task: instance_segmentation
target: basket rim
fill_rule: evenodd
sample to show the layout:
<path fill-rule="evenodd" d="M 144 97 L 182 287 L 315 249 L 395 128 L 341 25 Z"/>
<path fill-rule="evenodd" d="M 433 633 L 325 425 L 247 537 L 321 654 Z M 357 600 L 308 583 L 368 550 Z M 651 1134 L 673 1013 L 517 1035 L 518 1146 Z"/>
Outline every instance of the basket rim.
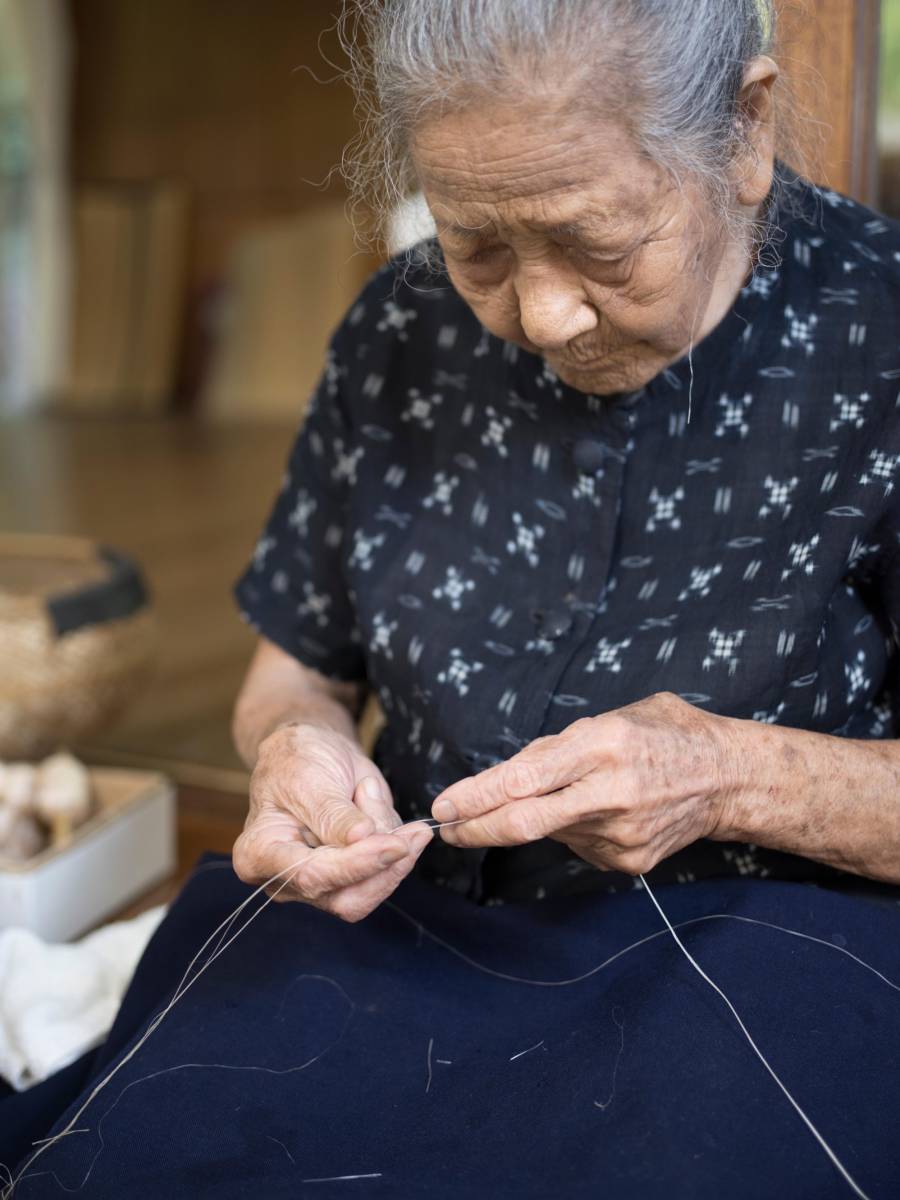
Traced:
<path fill-rule="evenodd" d="M 0 530 L 0 556 L 42 557 L 53 556 L 71 561 L 86 562 L 96 557 L 99 543 L 88 537 L 69 535 L 18 533 Z"/>
<path fill-rule="evenodd" d="M 149 592 L 143 576 L 135 561 L 122 552 L 85 537 L 0 533 L 0 557 L 56 557 L 71 562 L 99 561 L 107 568 L 106 577 L 66 591 L 35 598 L 46 613 L 58 638 L 89 626 L 129 617 L 149 606 Z"/>

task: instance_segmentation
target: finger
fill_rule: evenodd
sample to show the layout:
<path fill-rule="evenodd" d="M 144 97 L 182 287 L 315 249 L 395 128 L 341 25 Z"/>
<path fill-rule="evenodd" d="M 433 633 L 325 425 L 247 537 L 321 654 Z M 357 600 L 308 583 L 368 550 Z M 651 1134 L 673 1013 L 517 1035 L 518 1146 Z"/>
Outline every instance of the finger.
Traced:
<path fill-rule="evenodd" d="M 354 802 L 363 813 L 372 819 L 377 832 L 388 833 L 402 824 L 401 818 L 394 808 L 392 795 L 386 781 L 379 775 L 368 775 L 358 782 L 354 795 Z"/>
<path fill-rule="evenodd" d="M 596 802 L 581 820 L 551 836 L 575 847 L 582 846 L 595 847 L 612 855 L 647 848 L 663 848 L 670 844 L 677 849 L 702 836 L 697 830 L 696 805 L 692 796 L 680 802 L 670 803 L 664 807 L 616 806 L 601 812 Z"/>
<path fill-rule="evenodd" d="M 619 871 L 633 876 L 648 872 L 661 861 L 694 840 L 689 820 L 680 817 L 648 837 L 637 836 L 631 828 L 614 834 L 615 821 L 611 823 L 609 836 L 586 835 L 578 832 L 578 825 L 552 836 L 568 845 L 573 852 L 601 869 Z"/>
<path fill-rule="evenodd" d="M 433 802 L 432 813 L 435 819 L 445 822 L 477 817 L 516 800 L 548 794 L 576 781 L 589 769 L 587 737 L 568 730 L 566 734 L 539 739 L 506 761 L 451 785 Z"/>
<path fill-rule="evenodd" d="M 563 829 L 548 836 L 564 845 L 574 854 L 601 870 L 614 870 L 613 863 L 617 856 L 623 852 L 624 848 L 601 836 L 581 836 L 571 829 Z"/>
<path fill-rule="evenodd" d="M 424 841 L 425 846 L 434 837 L 434 827 L 428 824 L 424 824 L 424 819 L 399 824 L 392 832 L 390 836 L 394 838 L 403 840 L 410 845 L 423 839 L 424 834 L 429 835 Z"/>
<path fill-rule="evenodd" d="M 316 848 L 321 844 L 319 841 L 308 827 L 301 825 L 298 830 L 300 837 L 309 848 Z"/>
<path fill-rule="evenodd" d="M 310 828 L 289 811 L 279 807 L 267 806 L 248 816 L 243 831 L 234 844 L 232 855 L 235 872 L 242 881 L 259 886 L 290 865 L 290 860 L 284 854 L 294 853 L 296 862 L 303 856 L 303 850 L 321 847 L 321 842 Z"/>
<path fill-rule="evenodd" d="M 582 822 L 578 822 L 547 835 L 579 852 L 583 849 L 595 850 L 599 853 L 612 855 L 643 844 L 645 839 L 619 832 L 616 820 L 602 823 L 595 817 Z"/>
<path fill-rule="evenodd" d="M 510 801 L 486 814 L 440 830 L 442 839 L 452 845 L 463 847 L 509 846 L 529 843 L 550 835 L 574 823 L 583 815 L 582 807 L 585 802 L 578 789 L 570 788 L 545 796 L 536 796 L 521 800 Z"/>
<path fill-rule="evenodd" d="M 341 866 L 348 883 L 333 889 L 328 885 L 338 876 L 332 873 L 332 863 L 326 864 L 328 871 L 316 872 L 314 879 L 311 872 L 298 872 L 299 878 L 289 887 L 283 889 L 277 898 L 304 901 L 349 921 L 359 920 L 390 894 L 413 867 L 421 852 L 433 838 L 433 830 L 400 826 L 390 838 L 391 849 L 400 843 L 403 851 L 389 865 L 385 865 L 389 856 L 380 853 L 374 874 L 360 859 L 359 871 Z M 370 895 L 371 901 L 367 908 L 361 900 L 362 895 Z M 335 903 L 340 896 L 345 896 L 346 903 Z M 341 850 L 345 859 L 350 850 Z M 279 885 L 275 885 L 270 891 L 277 891 Z M 354 881 L 361 876 L 362 882 Z"/>
<path fill-rule="evenodd" d="M 235 841 L 232 850 L 232 866 L 239 879 L 246 883 L 258 886 L 273 878 L 275 871 L 270 862 L 269 848 L 274 845 L 295 845 L 297 859 L 310 849 L 309 840 L 312 836 L 308 828 L 290 814 L 281 809 L 268 808 L 248 814 L 242 832 Z"/>
<path fill-rule="evenodd" d="M 335 845 L 350 844 L 375 832 L 374 822 L 352 802 L 360 756 L 348 746 L 334 744 L 326 737 L 312 741 L 295 737 L 278 743 L 272 751 L 262 754 L 251 779 L 248 826 L 263 814 L 280 811 L 308 828 L 320 843 Z"/>
<path fill-rule="evenodd" d="M 358 921 L 367 916 L 393 893 L 406 876 L 412 871 L 422 852 L 433 839 L 432 831 L 419 829 L 412 835 L 410 853 L 404 858 L 367 881 L 340 890 L 332 894 L 323 902 L 322 907 L 341 919 L 350 922 Z"/>
<path fill-rule="evenodd" d="M 406 856 L 410 849 L 405 839 L 391 835 L 373 835 L 363 842 L 347 847 L 324 846 L 310 850 L 300 841 L 270 843 L 263 852 L 257 851 L 256 864 L 250 871 L 237 871 L 245 881 L 259 884 L 273 879 L 273 891 L 288 879 L 287 885 L 278 893 L 281 898 L 314 901 L 330 892 L 362 881 L 373 876 Z"/>
<path fill-rule="evenodd" d="M 332 846 L 349 846 L 369 837 L 376 832 L 376 822 L 355 804 L 350 796 L 333 792 L 328 792 L 318 797 L 310 797 L 304 805 L 307 824 L 323 845 Z"/>

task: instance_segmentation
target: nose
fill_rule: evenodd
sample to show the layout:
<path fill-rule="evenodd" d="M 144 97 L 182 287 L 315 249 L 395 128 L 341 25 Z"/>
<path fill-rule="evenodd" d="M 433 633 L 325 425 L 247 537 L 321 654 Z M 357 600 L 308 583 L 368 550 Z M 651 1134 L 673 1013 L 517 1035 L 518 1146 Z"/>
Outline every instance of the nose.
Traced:
<path fill-rule="evenodd" d="M 578 283 L 561 273 L 521 274 L 516 283 L 521 328 L 532 344 L 545 351 L 559 350 L 581 334 L 596 328 L 599 318 L 596 310 L 586 299 Z"/>

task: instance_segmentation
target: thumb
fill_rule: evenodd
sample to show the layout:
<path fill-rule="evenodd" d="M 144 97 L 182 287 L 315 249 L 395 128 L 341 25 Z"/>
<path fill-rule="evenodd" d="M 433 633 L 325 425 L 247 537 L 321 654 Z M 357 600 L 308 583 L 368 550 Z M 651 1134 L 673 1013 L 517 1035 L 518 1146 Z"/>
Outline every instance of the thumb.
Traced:
<path fill-rule="evenodd" d="M 311 808 L 311 828 L 323 845 L 341 846 L 355 843 L 376 832 L 376 825 L 372 818 L 355 805 L 349 796 L 333 793 L 321 797 Z"/>
<path fill-rule="evenodd" d="M 367 774 L 358 781 L 354 796 L 355 805 L 366 815 L 371 818 L 378 832 L 389 833 L 402 824 L 401 819 L 395 809 L 389 786 L 377 768 L 373 766 L 371 774 Z"/>

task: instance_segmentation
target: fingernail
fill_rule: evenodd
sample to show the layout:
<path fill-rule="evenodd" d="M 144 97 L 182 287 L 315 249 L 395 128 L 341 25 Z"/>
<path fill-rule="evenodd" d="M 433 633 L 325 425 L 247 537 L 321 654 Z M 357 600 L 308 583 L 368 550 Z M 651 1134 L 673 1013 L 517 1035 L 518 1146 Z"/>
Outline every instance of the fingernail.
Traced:
<path fill-rule="evenodd" d="M 359 785 L 359 789 L 363 797 L 372 801 L 379 801 L 382 797 L 382 791 L 378 780 L 373 776 L 368 776 L 363 779 Z"/>
<path fill-rule="evenodd" d="M 430 830 L 424 830 L 411 838 L 412 851 L 417 855 L 421 854 L 424 849 L 430 844 L 433 839 L 433 835 Z"/>
<path fill-rule="evenodd" d="M 384 850 L 379 856 L 379 862 L 381 866 L 386 867 L 390 866 L 397 862 L 407 854 L 407 847 L 400 841 L 396 850 Z"/>
<path fill-rule="evenodd" d="M 443 822 L 452 821 L 458 819 L 458 814 L 456 809 L 452 802 L 447 800 L 439 800 L 432 806 L 432 814 L 435 819 Z"/>

